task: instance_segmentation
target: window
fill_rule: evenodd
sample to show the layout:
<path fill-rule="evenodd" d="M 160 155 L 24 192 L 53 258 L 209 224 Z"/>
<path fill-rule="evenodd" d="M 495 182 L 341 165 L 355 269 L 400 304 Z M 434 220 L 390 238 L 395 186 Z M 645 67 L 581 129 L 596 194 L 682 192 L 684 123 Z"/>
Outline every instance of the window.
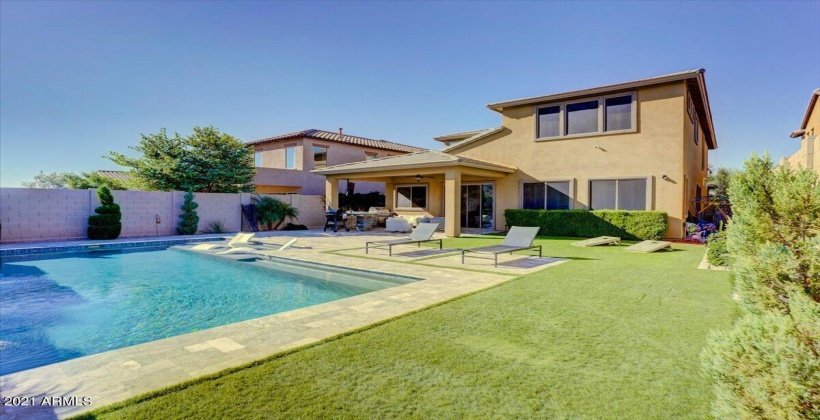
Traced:
<path fill-rule="evenodd" d="M 523 198 L 522 209 L 534 209 L 539 210 L 544 209 L 546 193 L 545 184 L 543 183 L 523 183 Z"/>
<path fill-rule="evenodd" d="M 262 165 L 262 152 L 255 152 L 254 156 L 255 160 L 255 166 L 257 167 L 261 167 Z"/>
<path fill-rule="evenodd" d="M 560 106 L 550 106 L 552 107 L 538 108 L 538 138 L 555 137 L 560 136 Z"/>
<path fill-rule="evenodd" d="M 328 148 L 321 146 L 313 146 L 314 158 L 314 168 L 322 168 L 327 166 L 327 162 Z"/>
<path fill-rule="evenodd" d="M 615 210 L 647 210 L 646 202 L 647 180 L 642 178 L 640 179 L 602 180 L 590 181 L 590 205 L 591 209 L 596 210 L 610 209 Z"/>
<path fill-rule="evenodd" d="M 377 153 L 369 152 L 365 152 L 366 156 L 366 160 L 372 160 L 377 159 L 378 156 Z"/>
<path fill-rule="evenodd" d="M 570 181 L 560 181 L 556 182 L 523 183 L 523 194 L 522 209 L 553 210 L 565 210 L 570 209 Z"/>
<path fill-rule="evenodd" d="M 607 96 L 585 100 L 580 102 L 567 102 L 536 108 L 536 134 L 538 139 L 588 134 L 601 134 L 635 129 L 636 119 L 635 101 L 636 93 L 631 93 L 614 96 Z"/>
<path fill-rule="evenodd" d="M 285 169 L 296 169 L 296 150 L 295 146 L 290 146 L 285 148 Z"/>
<path fill-rule="evenodd" d="M 397 186 L 396 191 L 396 208 L 415 209 L 423 209 L 427 207 L 427 186 L 423 185 L 405 185 L 403 186 Z"/>
<path fill-rule="evenodd" d="M 566 135 L 589 133 L 598 131 L 598 100 L 594 100 L 566 105 Z"/>
<path fill-rule="evenodd" d="M 697 117 L 696 117 L 693 122 L 693 136 L 695 145 L 698 145 L 699 141 L 699 126 Z"/>
<path fill-rule="evenodd" d="M 604 131 L 609 131 L 626 130 L 631 129 L 632 115 L 632 98 L 630 94 L 626 96 L 615 97 L 605 99 L 605 114 L 606 114 Z"/>
<path fill-rule="evenodd" d="M 701 154 L 701 168 L 702 170 L 706 170 L 707 164 L 706 162 L 707 158 L 707 147 L 705 143 L 701 149 L 702 153 Z"/>

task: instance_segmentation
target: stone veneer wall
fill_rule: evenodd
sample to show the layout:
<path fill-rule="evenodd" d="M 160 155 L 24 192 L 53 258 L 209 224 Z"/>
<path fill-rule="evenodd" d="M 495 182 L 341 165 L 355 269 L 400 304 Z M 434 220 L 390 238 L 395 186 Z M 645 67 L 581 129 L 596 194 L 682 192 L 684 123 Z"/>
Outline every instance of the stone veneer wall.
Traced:
<path fill-rule="evenodd" d="M 2 226 L 1 243 L 86 238 L 87 219 L 100 204 L 95 190 L 0 188 L 0 222 Z M 115 202 L 121 206 L 123 227 L 121 237 L 129 237 L 175 235 L 184 193 L 178 192 L 113 191 Z M 225 194 L 219 193 L 196 193 L 195 200 L 199 205 L 197 211 L 200 218 L 199 229 L 204 228 L 209 221 L 223 220 L 227 232 L 235 232 L 241 229 L 241 204 L 249 204 L 252 194 L 248 193 Z M 300 209 L 300 216 L 297 222 L 311 227 L 322 226 L 324 222 L 324 207 L 319 196 L 291 195 L 271 195 Z M 155 222 L 155 215 L 159 215 L 161 220 L 159 226 Z"/>

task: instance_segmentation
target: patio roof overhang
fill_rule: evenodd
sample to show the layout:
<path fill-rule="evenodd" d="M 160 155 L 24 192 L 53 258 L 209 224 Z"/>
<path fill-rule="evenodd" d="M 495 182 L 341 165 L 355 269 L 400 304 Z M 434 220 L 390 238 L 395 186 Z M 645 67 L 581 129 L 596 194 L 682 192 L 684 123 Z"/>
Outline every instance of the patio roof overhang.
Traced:
<path fill-rule="evenodd" d="M 310 172 L 332 178 L 380 178 L 398 176 L 411 176 L 417 174 L 423 174 L 442 173 L 447 169 L 457 168 L 463 173 L 499 178 L 515 172 L 517 168 L 505 165 L 458 156 L 438 151 L 426 151 L 365 161 L 353 162 L 314 170 Z"/>

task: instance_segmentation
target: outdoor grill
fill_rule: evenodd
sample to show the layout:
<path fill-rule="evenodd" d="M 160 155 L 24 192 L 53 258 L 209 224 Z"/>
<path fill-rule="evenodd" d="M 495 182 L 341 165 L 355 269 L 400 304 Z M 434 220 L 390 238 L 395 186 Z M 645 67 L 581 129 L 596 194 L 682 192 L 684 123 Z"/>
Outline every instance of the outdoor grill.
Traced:
<path fill-rule="evenodd" d="M 389 208 L 385 207 L 370 207 L 368 213 L 373 214 L 378 214 L 378 225 L 384 225 L 387 218 L 391 217 L 392 213 Z"/>

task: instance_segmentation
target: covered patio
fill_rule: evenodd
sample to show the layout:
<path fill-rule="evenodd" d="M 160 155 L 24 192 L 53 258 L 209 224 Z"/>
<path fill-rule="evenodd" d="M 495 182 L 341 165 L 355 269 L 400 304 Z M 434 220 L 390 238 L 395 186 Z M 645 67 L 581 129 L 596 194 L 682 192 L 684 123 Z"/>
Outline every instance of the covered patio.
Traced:
<path fill-rule="evenodd" d="M 495 227 L 498 216 L 495 208 L 494 191 L 497 181 L 515 172 L 517 168 L 454 155 L 438 151 L 429 150 L 409 154 L 332 166 L 311 171 L 326 177 L 326 195 L 328 208 L 338 208 L 339 180 L 346 180 L 353 183 L 358 181 L 381 182 L 385 184 L 386 206 L 398 214 L 431 217 L 444 217 L 444 232 L 447 237 L 460 237 L 462 227 Z"/>

